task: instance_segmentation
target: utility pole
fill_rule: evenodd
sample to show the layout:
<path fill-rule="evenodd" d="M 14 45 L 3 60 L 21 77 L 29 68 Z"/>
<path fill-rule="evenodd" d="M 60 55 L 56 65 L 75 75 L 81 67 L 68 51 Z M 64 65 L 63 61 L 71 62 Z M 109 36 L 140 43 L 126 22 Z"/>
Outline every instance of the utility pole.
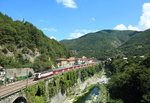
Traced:
<path fill-rule="evenodd" d="M 7 68 L 5 68 L 5 85 L 6 87 L 7 77 Z"/>
<path fill-rule="evenodd" d="M 28 68 L 26 71 L 27 76 L 26 83 L 26 91 L 27 89 L 26 94 L 26 99 L 28 96 L 28 89 L 27 91 L 28 85 Z"/>

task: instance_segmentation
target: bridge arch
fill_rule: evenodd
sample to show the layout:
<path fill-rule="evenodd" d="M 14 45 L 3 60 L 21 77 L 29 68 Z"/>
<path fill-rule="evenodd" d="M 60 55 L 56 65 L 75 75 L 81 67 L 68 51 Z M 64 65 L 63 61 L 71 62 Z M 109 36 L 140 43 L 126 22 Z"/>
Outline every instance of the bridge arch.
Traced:
<path fill-rule="evenodd" d="M 27 103 L 27 101 L 25 97 L 21 96 L 17 98 L 12 102 L 15 103 Z"/>

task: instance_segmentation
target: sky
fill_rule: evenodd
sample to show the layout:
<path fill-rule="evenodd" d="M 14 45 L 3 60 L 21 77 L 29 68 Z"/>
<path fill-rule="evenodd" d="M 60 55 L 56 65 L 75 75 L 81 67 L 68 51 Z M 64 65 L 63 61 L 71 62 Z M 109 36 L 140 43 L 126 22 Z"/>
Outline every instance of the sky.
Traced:
<path fill-rule="evenodd" d="M 147 29 L 150 28 L 150 0 L 0 0 L 0 11 L 4 14 L 6 14 L 14 20 L 24 20 L 29 22 L 36 26 L 39 29 L 43 31 L 45 35 L 52 39 L 55 39 L 59 41 L 65 39 L 72 39 L 77 38 L 86 34 L 90 32 L 94 32 L 105 29 L 124 30 L 133 30 L 142 31 Z"/>

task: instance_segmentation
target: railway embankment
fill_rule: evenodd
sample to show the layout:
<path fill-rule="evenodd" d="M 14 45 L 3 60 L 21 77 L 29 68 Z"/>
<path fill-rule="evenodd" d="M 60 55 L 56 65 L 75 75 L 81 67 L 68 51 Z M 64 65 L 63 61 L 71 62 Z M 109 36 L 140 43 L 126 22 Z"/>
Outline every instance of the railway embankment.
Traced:
<path fill-rule="evenodd" d="M 49 80 L 41 81 L 37 84 L 32 86 L 29 86 L 27 90 L 24 90 L 25 92 L 28 91 L 28 96 L 27 101 L 33 103 L 63 103 L 63 101 L 66 101 L 74 95 L 75 96 L 80 94 L 81 93 L 83 92 L 79 92 L 83 90 L 86 88 L 86 87 L 92 84 L 97 83 L 99 79 L 98 75 L 102 74 L 100 73 L 102 69 L 102 68 L 101 64 L 97 64 L 99 65 L 95 65 L 82 68 L 65 72 L 56 76 L 55 76 Z M 75 92 L 76 91 L 78 92 Z M 34 98 L 36 99 L 33 99 Z"/>

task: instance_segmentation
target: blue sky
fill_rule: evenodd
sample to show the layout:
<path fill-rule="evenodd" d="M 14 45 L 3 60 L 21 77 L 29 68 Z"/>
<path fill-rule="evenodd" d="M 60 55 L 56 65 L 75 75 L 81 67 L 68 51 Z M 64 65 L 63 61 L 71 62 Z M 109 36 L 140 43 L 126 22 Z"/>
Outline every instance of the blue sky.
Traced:
<path fill-rule="evenodd" d="M 44 32 L 48 37 L 53 37 L 57 40 L 59 41 L 65 39 L 71 39 L 79 37 L 87 33 L 105 29 L 131 30 L 144 30 L 150 28 L 150 1 L 148 0 L 0 0 L 0 11 L 4 14 L 6 14 L 11 17 L 15 20 L 22 20 L 23 18 L 36 26 L 38 28 Z"/>

